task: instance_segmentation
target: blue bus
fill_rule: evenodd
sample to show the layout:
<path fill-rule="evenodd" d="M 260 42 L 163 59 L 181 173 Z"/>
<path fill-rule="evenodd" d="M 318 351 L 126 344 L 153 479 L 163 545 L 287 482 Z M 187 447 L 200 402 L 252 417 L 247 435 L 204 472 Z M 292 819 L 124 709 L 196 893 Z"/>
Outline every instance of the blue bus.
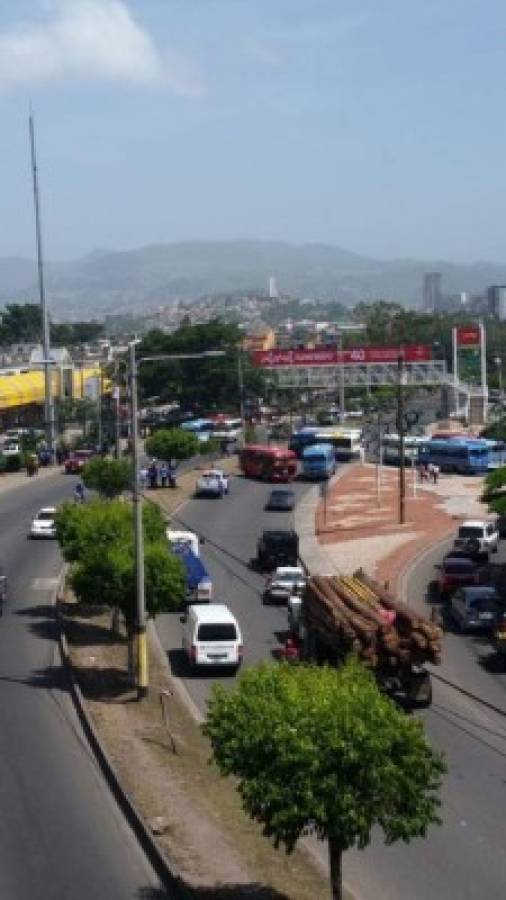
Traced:
<path fill-rule="evenodd" d="M 418 463 L 427 465 L 432 464 L 437 465 L 441 471 L 450 472 L 456 472 L 462 474 L 483 474 L 488 471 L 489 463 L 489 452 L 486 441 L 481 439 L 452 439 L 432 439 L 420 445 L 418 452 Z"/>
<path fill-rule="evenodd" d="M 320 443 L 304 448 L 302 455 L 302 469 L 301 474 L 303 478 L 310 479 L 325 479 L 330 477 L 335 473 L 336 465 L 334 448 L 329 443 Z"/>
<path fill-rule="evenodd" d="M 302 458 L 304 449 L 319 442 L 317 437 L 319 429 L 315 427 L 308 426 L 292 433 L 289 443 L 289 449 L 297 454 L 298 458 Z"/>
<path fill-rule="evenodd" d="M 504 442 L 498 440 L 484 439 L 488 449 L 488 468 L 491 469 L 498 468 L 506 464 L 506 447 Z"/>

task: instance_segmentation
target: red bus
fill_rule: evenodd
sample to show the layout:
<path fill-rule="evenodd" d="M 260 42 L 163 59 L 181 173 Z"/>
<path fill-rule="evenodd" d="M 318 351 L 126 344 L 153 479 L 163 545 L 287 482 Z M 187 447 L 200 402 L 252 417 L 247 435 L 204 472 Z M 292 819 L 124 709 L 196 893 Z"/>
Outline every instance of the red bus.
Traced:
<path fill-rule="evenodd" d="M 240 465 L 243 472 L 246 476 L 257 478 L 273 482 L 288 482 L 294 479 L 297 473 L 297 456 L 293 451 L 275 446 L 263 445 L 246 445 L 240 452 Z"/>

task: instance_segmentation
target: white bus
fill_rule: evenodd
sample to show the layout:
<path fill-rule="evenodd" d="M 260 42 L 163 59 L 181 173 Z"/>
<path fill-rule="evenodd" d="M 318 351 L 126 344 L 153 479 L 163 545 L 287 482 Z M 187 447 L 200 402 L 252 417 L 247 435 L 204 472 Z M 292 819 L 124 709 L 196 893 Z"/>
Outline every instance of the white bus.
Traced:
<path fill-rule="evenodd" d="M 315 442 L 320 443 L 331 443 L 334 448 L 336 459 L 344 460 L 359 457 L 361 452 L 362 442 L 362 429 L 349 429 L 330 427 L 318 428 L 315 438 Z"/>

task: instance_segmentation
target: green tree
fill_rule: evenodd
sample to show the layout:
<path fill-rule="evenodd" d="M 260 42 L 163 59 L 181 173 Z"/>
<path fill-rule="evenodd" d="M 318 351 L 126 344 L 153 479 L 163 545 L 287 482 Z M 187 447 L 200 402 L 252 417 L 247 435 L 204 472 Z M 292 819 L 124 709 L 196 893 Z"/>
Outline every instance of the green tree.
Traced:
<path fill-rule="evenodd" d="M 199 454 L 201 449 L 201 445 L 197 437 L 193 433 L 177 428 L 171 428 L 169 429 L 161 429 L 147 439 L 145 443 L 146 452 L 149 456 L 169 462 L 173 459 L 180 461 Z"/>
<path fill-rule="evenodd" d="M 354 846 L 367 847 L 373 826 L 380 825 L 388 843 L 425 835 L 429 825 L 440 822 L 438 792 L 445 767 L 442 757 L 433 751 L 425 739 L 421 721 L 407 716 L 380 692 L 372 675 L 352 658 L 339 670 L 317 666 L 264 665 L 244 672 L 234 692 L 214 686 L 204 730 L 211 741 L 215 758 L 223 775 L 234 775 L 239 781 L 238 788 L 245 810 L 263 826 L 264 833 L 291 852 L 299 838 L 310 831 L 328 841 L 333 899 L 342 900 L 342 852 Z"/>
<path fill-rule="evenodd" d="M 136 596 L 135 563 L 132 506 L 126 502 L 97 500 L 86 505 L 65 503 L 58 511 L 56 519 L 57 536 L 65 560 L 71 564 L 70 582 L 79 602 L 90 604 L 102 603 L 123 613 L 129 639 L 129 671 L 133 657 L 133 640 L 136 615 Z M 185 573 L 181 562 L 169 549 L 165 536 L 166 523 L 158 507 L 148 504 L 143 509 L 146 610 L 151 615 L 179 607 L 185 597 Z"/>
<path fill-rule="evenodd" d="M 143 398 L 158 396 L 162 402 L 178 400 L 182 408 L 191 408 L 206 411 L 217 409 L 237 412 L 240 406 L 237 353 L 243 339 L 242 331 L 235 325 L 222 322 L 217 319 L 208 323 L 195 325 L 183 324 L 174 333 L 168 334 L 155 329 L 147 333 L 138 349 L 139 355 L 154 354 L 200 353 L 211 350 L 226 351 L 224 357 L 181 360 L 169 360 L 143 364 L 138 375 Z M 243 354 L 243 379 L 245 395 L 265 396 L 265 380 L 262 371 L 253 367 L 248 357 Z"/>
<path fill-rule="evenodd" d="M 482 501 L 488 504 L 490 511 L 502 516 L 506 516 L 506 465 L 492 471 L 487 476 L 485 480 L 484 491 L 481 498 Z"/>
<path fill-rule="evenodd" d="M 113 499 L 129 488 L 132 482 L 132 468 L 130 462 L 124 459 L 95 458 L 85 465 L 82 475 L 82 480 L 89 489 L 96 490 L 103 498 Z"/>

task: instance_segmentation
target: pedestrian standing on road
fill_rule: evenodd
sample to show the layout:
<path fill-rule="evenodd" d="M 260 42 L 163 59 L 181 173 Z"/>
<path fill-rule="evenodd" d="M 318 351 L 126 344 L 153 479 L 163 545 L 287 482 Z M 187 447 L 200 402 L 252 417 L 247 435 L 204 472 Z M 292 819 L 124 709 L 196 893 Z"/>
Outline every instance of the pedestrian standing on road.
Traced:
<path fill-rule="evenodd" d="M 149 468 L 149 483 L 151 489 L 156 489 L 158 485 L 158 472 L 156 464 L 156 460 L 153 459 L 151 464 Z"/>
<path fill-rule="evenodd" d="M 431 472 L 434 485 L 436 485 L 437 484 L 440 470 L 439 466 L 437 464 L 433 464 L 432 466 L 432 470 Z"/>
<path fill-rule="evenodd" d="M 166 489 L 167 485 L 169 476 L 169 470 L 167 465 L 164 461 L 160 467 L 160 471 L 161 487 Z"/>
<path fill-rule="evenodd" d="M 148 469 L 146 466 L 142 466 L 139 472 L 139 486 L 141 490 L 146 490 L 148 483 Z"/>

